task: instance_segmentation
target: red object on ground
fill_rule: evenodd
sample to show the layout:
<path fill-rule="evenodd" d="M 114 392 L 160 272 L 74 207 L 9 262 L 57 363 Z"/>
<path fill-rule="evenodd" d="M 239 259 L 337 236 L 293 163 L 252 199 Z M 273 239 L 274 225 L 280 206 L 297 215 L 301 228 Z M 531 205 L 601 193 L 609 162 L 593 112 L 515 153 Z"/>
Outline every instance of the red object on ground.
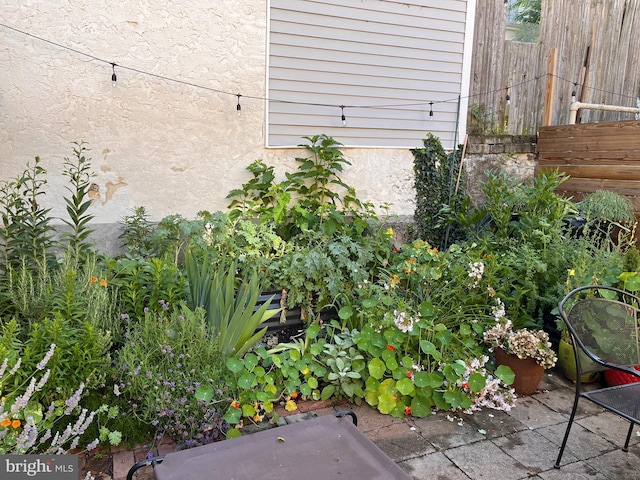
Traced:
<path fill-rule="evenodd" d="M 608 369 L 603 372 L 605 383 L 609 386 L 615 386 L 627 384 L 636 382 L 640 381 L 640 378 L 634 376 L 625 372 L 620 371 L 611 369 Z M 634 369 L 640 371 L 640 366 L 635 366 Z"/>

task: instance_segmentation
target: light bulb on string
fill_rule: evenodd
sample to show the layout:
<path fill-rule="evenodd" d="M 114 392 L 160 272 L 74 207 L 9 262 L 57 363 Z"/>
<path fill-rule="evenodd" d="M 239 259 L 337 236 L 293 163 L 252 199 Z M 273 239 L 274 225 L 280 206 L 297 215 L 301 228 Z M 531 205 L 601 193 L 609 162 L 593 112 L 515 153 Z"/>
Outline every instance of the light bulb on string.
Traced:
<path fill-rule="evenodd" d="M 505 87 L 506 96 L 505 97 L 507 106 L 508 105 L 510 105 L 510 101 L 509 86 Z"/>
<path fill-rule="evenodd" d="M 433 101 L 429 102 L 430 109 L 429 114 L 429 120 L 432 120 L 434 115 L 433 108 Z"/>
<path fill-rule="evenodd" d="M 571 93 L 571 101 L 572 103 L 576 102 L 576 97 L 577 83 L 578 82 L 574 83 L 574 88 L 572 92 Z"/>
<path fill-rule="evenodd" d="M 343 105 L 339 108 L 341 108 L 341 118 L 343 128 L 345 125 L 346 127 L 346 117 L 344 113 L 344 107 Z"/>
<path fill-rule="evenodd" d="M 240 115 L 241 111 L 241 107 L 240 100 L 241 94 L 236 94 L 237 98 L 237 107 L 236 105 L 237 114 Z"/>
<path fill-rule="evenodd" d="M 111 78 L 112 82 L 112 86 L 115 87 L 117 86 L 117 76 L 115 72 L 115 69 L 116 63 L 112 63 L 112 74 Z"/>

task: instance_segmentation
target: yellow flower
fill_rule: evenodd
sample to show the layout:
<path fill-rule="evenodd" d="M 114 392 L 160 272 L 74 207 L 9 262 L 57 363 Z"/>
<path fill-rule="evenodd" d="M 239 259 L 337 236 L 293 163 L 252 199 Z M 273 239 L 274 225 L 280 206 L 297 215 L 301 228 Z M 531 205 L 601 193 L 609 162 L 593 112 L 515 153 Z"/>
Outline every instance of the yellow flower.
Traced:
<path fill-rule="evenodd" d="M 289 412 L 297 410 L 297 406 L 296 402 L 292 400 L 288 400 L 285 405 L 285 410 L 289 411 Z"/>
<path fill-rule="evenodd" d="M 7 417 L 8 418 L 4 418 L 0 423 L 0 426 L 5 427 L 5 428 L 11 425 L 11 420 Z"/>
<path fill-rule="evenodd" d="M 388 228 L 385 233 L 390 237 L 393 237 L 394 233 L 393 229 L 392 228 Z"/>
<path fill-rule="evenodd" d="M 11 427 L 15 429 L 19 428 L 21 424 L 20 420 L 16 420 L 18 419 L 11 421 Z"/>
<path fill-rule="evenodd" d="M 301 373 L 304 375 L 308 374 L 310 371 L 308 367 L 305 367 L 302 371 L 301 369 Z"/>
<path fill-rule="evenodd" d="M 575 270 L 573 269 L 568 269 L 568 275 L 571 276 L 575 276 Z"/>
<path fill-rule="evenodd" d="M 104 278 L 103 277 L 100 281 L 100 286 L 102 287 L 106 287 L 107 285 L 107 280 Z"/>

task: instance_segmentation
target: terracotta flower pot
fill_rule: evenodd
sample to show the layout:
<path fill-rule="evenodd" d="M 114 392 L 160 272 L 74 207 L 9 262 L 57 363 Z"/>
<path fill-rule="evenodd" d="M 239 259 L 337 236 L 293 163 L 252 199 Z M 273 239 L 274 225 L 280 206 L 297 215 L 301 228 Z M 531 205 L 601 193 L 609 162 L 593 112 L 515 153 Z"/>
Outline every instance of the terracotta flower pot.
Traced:
<path fill-rule="evenodd" d="M 515 379 L 512 386 L 515 390 L 517 394 L 528 395 L 535 393 L 544 373 L 544 368 L 538 364 L 533 358 L 521 359 L 514 355 L 510 355 L 500 348 L 495 348 L 496 363 L 499 365 L 504 365 L 511 368 L 515 375 Z"/>

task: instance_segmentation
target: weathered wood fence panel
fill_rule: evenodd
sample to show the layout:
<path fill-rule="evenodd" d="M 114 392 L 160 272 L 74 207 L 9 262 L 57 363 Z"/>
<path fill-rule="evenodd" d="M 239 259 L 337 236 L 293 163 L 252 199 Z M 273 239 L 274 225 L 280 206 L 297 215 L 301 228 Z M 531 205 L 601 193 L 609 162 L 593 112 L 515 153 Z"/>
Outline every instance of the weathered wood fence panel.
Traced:
<path fill-rule="evenodd" d="M 537 149 L 538 161 L 535 171 L 559 169 L 571 177 L 559 187 L 558 193 L 579 200 L 588 194 L 600 190 L 609 190 L 628 197 L 634 203 L 636 215 L 640 215 L 640 121 L 614 122 L 540 127 Z"/>
<path fill-rule="evenodd" d="M 537 44 L 524 44 L 504 40 L 506 27 L 502 19 L 506 14 L 503 0 L 488 0 L 478 3 L 478 15 L 475 26 L 474 58 L 469 106 L 490 113 L 490 119 L 482 126 L 491 131 L 514 134 L 528 134 L 537 132 L 541 123 L 549 52 L 553 47 L 559 50 L 552 124 L 559 125 L 568 123 L 572 92 L 576 91 L 576 100 L 588 103 L 600 103 L 636 107 L 640 78 L 640 0 L 542 0 L 540 39 Z M 578 120 L 582 123 L 618 121 L 634 119 L 634 114 L 598 111 L 581 111 Z M 504 89 L 510 85 L 510 104 L 506 104 Z M 474 127 L 474 122 L 470 115 L 469 126 Z"/>

